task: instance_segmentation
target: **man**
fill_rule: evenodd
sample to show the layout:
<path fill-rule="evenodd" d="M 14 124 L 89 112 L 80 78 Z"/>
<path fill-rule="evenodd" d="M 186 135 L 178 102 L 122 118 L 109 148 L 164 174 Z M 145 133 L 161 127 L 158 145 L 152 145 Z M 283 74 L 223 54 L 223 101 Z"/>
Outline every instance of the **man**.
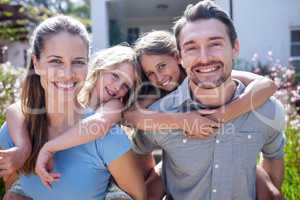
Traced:
<path fill-rule="evenodd" d="M 239 199 L 244 200 L 252 200 L 256 198 L 256 159 L 261 151 L 264 156 L 258 171 L 265 176 L 266 185 L 273 190 L 280 191 L 283 175 L 283 155 L 284 139 L 283 135 L 284 123 L 284 112 L 282 107 L 276 99 L 271 99 L 257 110 L 250 112 L 219 128 L 215 136 L 200 140 L 187 137 L 180 131 L 170 131 L 166 133 L 139 133 L 133 137 L 134 149 L 137 153 L 144 155 L 151 153 L 155 149 L 163 149 L 162 177 L 167 195 L 176 200 L 206 200 L 210 199 L 221 200 Z M 192 110 L 216 108 L 226 104 L 239 97 L 245 87 L 242 83 L 231 78 L 233 60 L 239 55 L 239 44 L 235 29 L 228 15 L 224 12 L 211 1 L 202 1 L 193 6 L 188 6 L 184 14 L 176 23 L 174 29 L 182 65 L 186 70 L 187 78 L 176 90 L 162 99 L 150 106 L 150 109 L 166 112 L 184 112 Z"/>

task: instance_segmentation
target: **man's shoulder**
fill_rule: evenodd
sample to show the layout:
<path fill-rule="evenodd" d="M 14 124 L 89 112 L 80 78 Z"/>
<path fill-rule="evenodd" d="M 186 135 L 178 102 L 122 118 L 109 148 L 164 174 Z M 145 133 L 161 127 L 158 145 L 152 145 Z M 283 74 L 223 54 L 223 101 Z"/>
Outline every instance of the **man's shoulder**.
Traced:
<path fill-rule="evenodd" d="M 164 112 L 164 111 L 166 112 L 172 110 L 174 108 L 175 102 L 177 98 L 180 98 L 180 93 L 178 89 L 177 87 L 177 89 L 168 94 L 155 102 L 148 107 L 151 110 L 158 110 Z"/>
<path fill-rule="evenodd" d="M 270 97 L 262 106 L 251 112 L 252 117 L 251 118 L 261 123 L 262 125 L 266 125 L 272 128 L 272 129 L 281 130 L 284 128 L 285 124 L 285 116 L 286 116 L 284 107 L 280 101 L 274 97 Z"/>

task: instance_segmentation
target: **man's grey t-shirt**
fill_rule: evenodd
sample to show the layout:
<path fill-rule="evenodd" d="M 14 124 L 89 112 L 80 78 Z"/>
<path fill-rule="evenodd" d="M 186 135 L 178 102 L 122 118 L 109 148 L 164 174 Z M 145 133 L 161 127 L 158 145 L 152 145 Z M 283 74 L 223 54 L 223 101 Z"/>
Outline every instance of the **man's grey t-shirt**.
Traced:
<path fill-rule="evenodd" d="M 263 106 L 234 120 L 220 128 L 216 136 L 204 140 L 196 139 L 186 139 L 181 130 L 173 130 L 153 133 L 149 132 L 139 132 L 133 136 L 134 150 L 140 154 L 146 154 L 151 152 L 156 149 L 163 149 L 163 156 L 162 176 L 168 194 L 172 196 L 175 200 L 246 200 L 254 200 L 256 196 L 255 188 L 256 174 L 256 159 L 260 152 L 268 159 L 281 159 L 283 155 L 284 139 L 283 135 L 284 125 L 284 110 L 281 104 L 274 98 L 270 98 Z M 196 109 L 201 109 L 201 105 L 192 100 L 188 84 L 187 78 L 175 91 L 151 105 L 148 109 L 153 110 L 167 112 L 184 112 Z M 232 101 L 240 95 L 244 90 L 245 86 L 240 82 L 236 81 L 237 87 Z"/>

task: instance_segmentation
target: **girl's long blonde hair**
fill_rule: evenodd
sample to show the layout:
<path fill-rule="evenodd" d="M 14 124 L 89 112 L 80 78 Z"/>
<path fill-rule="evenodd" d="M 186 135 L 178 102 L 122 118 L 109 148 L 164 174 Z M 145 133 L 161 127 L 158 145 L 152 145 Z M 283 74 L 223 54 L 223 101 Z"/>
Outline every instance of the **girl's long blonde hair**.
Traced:
<path fill-rule="evenodd" d="M 96 86 L 97 81 L 102 71 L 109 70 L 113 70 L 117 68 L 120 64 L 125 63 L 131 63 L 134 68 L 135 75 L 134 80 L 133 88 L 130 89 L 127 95 L 123 97 L 122 101 L 124 105 L 128 106 L 132 104 L 136 97 L 136 88 L 141 84 L 139 69 L 136 63 L 136 59 L 134 50 L 130 47 L 121 45 L 117 45 L 110 48 L 102 50 L 96 53 L 91 61 L 90 66 L 89 72 L 86 80 L 81 90 L 78 95 L 78 101 L 82 106 L 87 107 L 90 102 L 91 96 L 93 90 Z"/>

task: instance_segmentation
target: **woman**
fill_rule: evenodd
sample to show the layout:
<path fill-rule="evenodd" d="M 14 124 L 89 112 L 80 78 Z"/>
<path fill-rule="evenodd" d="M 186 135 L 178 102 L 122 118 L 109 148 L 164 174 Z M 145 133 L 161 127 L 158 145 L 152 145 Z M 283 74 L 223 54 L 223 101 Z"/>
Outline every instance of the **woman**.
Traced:
<path fill-rule="evenodd" d="M 46 142 L 59 136 L 63 132 L 76 124 L 82 119 L 92 114 L 79 104 L 76 97 L 86 77 L 89 48 L 88 35 L 83 25 L 74 19 L 63 16 L 58 16 L 46 20 L 39 25 L 34 33 L 32 41 L 32 53 L 31 62 L 23 86 L 21 100 L 21 108 L 23 112 L 23 124 L 29 135 L 29 141 L 31 145 L 31 153 L 24 166 L 25 175 L 21 174 L 17 184 L 17 189 L 7 195 L 6 198 L 25 196 L 28 199 L 104 199 L 108 182 L 111 174 L 119 185 L 131 196 L 135 199 L 145 199 L 145 189 L 142 177 L 130 148 L 130 143 L 127 137 L 118 126 L 114 126 L 103 139 L 99 139 L 55 154 L 52 167 L 62 175 L 51 173 L 57 181 L 51 185 L 51 191 L 44 188 L 37 176 L 33 174 L 35 164 L 39 151 Z M 97 106 L 114 98 L 123 98 L 136 81 L 134 66 L 129 62 L 120 62 L 116 68 L 104 71 L 100 74 L 102 87 L 107 93 L 102 92 L 93 105 Z M 129 74 L 132 79 L 122 78 L 118 83 L 127 85 L 124 91 L 120 88 L 113 92 L 111 81 L 117 75 L 122 76 L 122 74 Z M 1 146 L 6 148 L 14 147 L 9 137 L 6 123 L 1 130 Z M 20 141 L 17 137 L 16 144 Z M 120 171 L 119 165 L 123 165 Z M 20 185 L 21 191 L 17 190 Z M 117 74 L 116 69 L 121 73 Z"/>

